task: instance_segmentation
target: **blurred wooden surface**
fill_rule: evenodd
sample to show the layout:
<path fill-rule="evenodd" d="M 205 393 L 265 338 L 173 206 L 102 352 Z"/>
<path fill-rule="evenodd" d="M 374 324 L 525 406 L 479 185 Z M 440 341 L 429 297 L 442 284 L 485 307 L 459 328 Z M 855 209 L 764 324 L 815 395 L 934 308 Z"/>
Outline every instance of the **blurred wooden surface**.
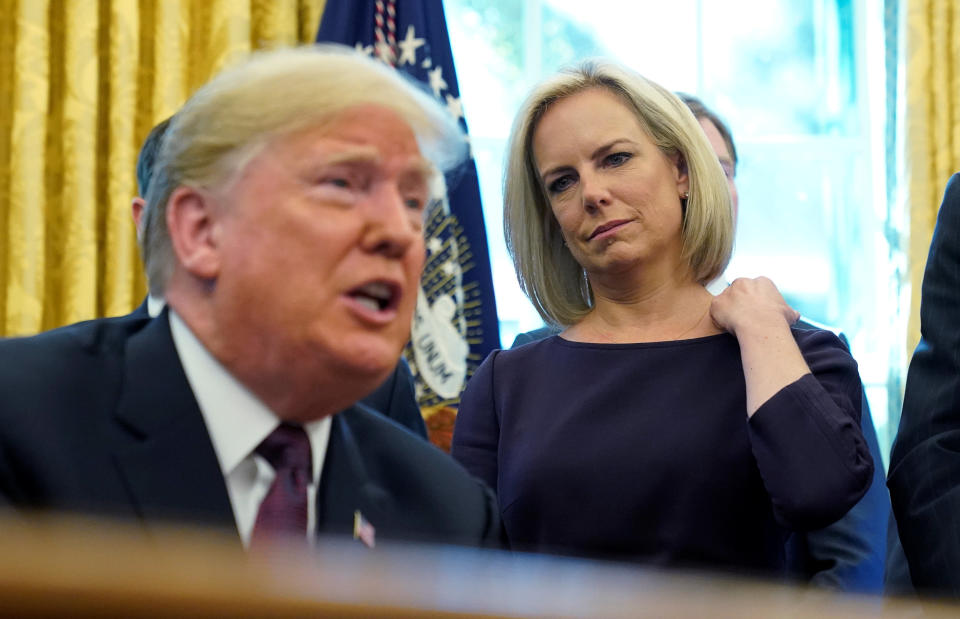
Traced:
<path fill-rule="evenodd" d="M 781 617 L 826 619 L 836 617 L 960 617 L 960 606 L 905 600 L 841 596 L 822 591 L 710 576 L 666 573 L 621 565 L 445 547 L 379 546 L 373 551 L 352 540 L 323 540 L 314 553 L 291 550 L 267 557 L 249 558 L 234 539 L 206 531 L 174 529 L 147 534 L 124 525 L 91 520 L 68 520 L 32 517 L 30 523 L 0 519 L 0 615 L 15 617 L 61 616 L 190 617 L 495 617 Z"/>

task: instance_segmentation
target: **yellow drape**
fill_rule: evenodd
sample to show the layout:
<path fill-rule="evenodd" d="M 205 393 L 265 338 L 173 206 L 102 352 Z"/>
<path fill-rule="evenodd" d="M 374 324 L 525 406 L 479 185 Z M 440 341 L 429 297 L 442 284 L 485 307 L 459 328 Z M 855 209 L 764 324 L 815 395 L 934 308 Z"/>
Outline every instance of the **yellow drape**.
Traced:
<path fill-rule="evenodd" d="M 905 25 L 906 58 L 905 69 L 905 133 L 907 194 L 910 212 L 909 275 L 911 287 L 911 302 L 907 338 L 908 350 L 911 354 L 919 339 L 919 310 L 921 281 L 942 192 L 950 175 L 960 170 L 960 7 L 955 0 L 909 0 L 906 4 Z"/>
<path fill-rule="evenodd" d="M 193 90 L 226 65 L 254 49 L 313 41 L 325 0 L 0 0 L 0 336 L 28 334 L 79 320 L 129 312 L 143 299 L 145 286 L 130 213 L 130 200 L 136 193 L 134 167 L 140 144 L 153 125 L 174 112 Z"/>

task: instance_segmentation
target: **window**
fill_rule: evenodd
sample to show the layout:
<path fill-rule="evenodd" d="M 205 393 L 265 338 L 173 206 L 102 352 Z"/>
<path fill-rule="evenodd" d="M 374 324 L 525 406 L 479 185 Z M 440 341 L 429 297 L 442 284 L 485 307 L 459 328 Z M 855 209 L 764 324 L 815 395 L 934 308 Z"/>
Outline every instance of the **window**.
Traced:
<path fill-rule="evenodd" d="M 866 60 L 882 56 L 883 8 L 880 0 L 790 0 L 710 2 L 695 0 L 617 2 L 613 0 L 447 0 L 445 4 L 465 109 L 479 171 L 503 343 L 508 346 L 517 334 L 543 324 L 519 289 L 502 235 L 501 188 L 505 142 L 516 108 L 533 83 L 569 63 L 597 54 L 619 60 L 668 88 L 695 94 L 727 121 L 735 137 L 740 161 L 737 177 L 740 201 L 736 248 L 727 277 L 768 275 L 804 317 L 842 330 L 852 342 L 882 445 L 889 446 L 888 409 L 899 409 L 901 332 L 889 326 L 899 323 L 893 252 L 884 235 L 887 215 L 885 185 L 883 66 Z"/>

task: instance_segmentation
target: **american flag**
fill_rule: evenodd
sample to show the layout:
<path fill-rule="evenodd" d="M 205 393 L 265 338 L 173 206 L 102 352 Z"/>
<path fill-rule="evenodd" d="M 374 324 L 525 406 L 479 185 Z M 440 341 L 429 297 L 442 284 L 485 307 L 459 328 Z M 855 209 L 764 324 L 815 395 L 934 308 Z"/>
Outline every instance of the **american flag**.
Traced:
<path fill-rule="evenodd" d="M 465 382 L 490 351 L 500 347 L 498 323 L 476 167 L 472 157 L 467 164 L 446 179 L 446 199 L 435 199 L 427 210 L 424 229 L 427 237 L 427 255 L 411 338 L 404 354 L 415 376 L 418 401 L 435 445 L 445 445 L 444 428 L 453 417 Z M 443 8 L 441 0 L 327 0 L 316 41 L 347 44 L 422 82 L 460 123 L 466 134 L 466 127 Z"/>
<path fill-rule="evenodd" d="M 353 535 L 354 539 L 358 539 L 370 548 L 375 548 L 375 528 L 364 518 L 359 510 L 356 510 L 354 514 L 354 528 Z"/>

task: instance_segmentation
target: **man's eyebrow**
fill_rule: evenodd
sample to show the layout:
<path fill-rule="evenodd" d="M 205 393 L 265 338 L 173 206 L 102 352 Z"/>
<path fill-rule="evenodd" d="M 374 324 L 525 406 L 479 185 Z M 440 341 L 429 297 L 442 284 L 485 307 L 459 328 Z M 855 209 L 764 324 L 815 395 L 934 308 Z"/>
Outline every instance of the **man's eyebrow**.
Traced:
<path fill-rule="evenodd" d="M 355 146 L 341 149 L 328 154 L 323 159 L 323 163 L 329 165 L 336 165 L 346 163 L 378 163 L 382 158 L 378 150 L 374 147 Z"/>
<path fill-rule="evenodd" d="M 381 163 L 383 159 L 378 149 L 372 146 L 356 146 L 338 150 L 324 157 L 323 164 L 328 165 L 335 165 L 356 163 L 375 164 Z M 417 175 L 427 179 L 436 173 L 436 168 L 430 161 L 422 157 L 416 157 L 404 168 L 403 173 L 407 175 Z"/>

